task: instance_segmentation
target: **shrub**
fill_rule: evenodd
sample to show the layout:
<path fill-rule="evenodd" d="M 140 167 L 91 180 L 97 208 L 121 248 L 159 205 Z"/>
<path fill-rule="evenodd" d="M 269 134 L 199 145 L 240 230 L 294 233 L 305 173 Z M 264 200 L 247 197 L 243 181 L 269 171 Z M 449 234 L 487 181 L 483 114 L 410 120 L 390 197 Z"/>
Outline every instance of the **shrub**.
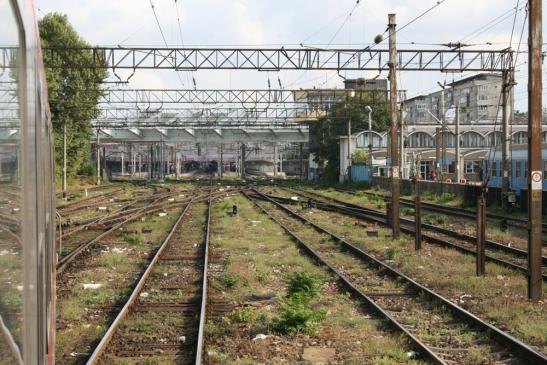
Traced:
<path fill-rule="evenodd" d="M 317 323 L 325 319 L 326 314 L 324 310 L 311 309 L 309 305 L 309 298 L 302 294 L 295 294 L 293 295 L 278 299 L 278 317 L 274 319 L 273 328 L 279 333 L 291 335 L 300 333 L 313 334 Z"/>
<path fill-rule="evenodd" d="M 123 236 L 124 243 L 125 242 L 131 244 L 138 244 L 142 242 L 142 240 L 139 234 L 127 234 Z"/>
<path fill-rule="evenodd" d="M 320 294 L 320 286 L 323 280 L 320 276 L 311 274 L 304 272 L 293 272 L 287 276 L 286 281 L 288 285 L 288 297 L 292 296 L 301 295 L 306 299 L 317 298 Z"/>
<path fill-rule="evenodd" d="M 236 276 L 232 274 L 227 274 L 220 278 L 220 281 L 222 285 L 225 289 L 233 289 L 237 287 L 239 281 L 237 276 Z"/>

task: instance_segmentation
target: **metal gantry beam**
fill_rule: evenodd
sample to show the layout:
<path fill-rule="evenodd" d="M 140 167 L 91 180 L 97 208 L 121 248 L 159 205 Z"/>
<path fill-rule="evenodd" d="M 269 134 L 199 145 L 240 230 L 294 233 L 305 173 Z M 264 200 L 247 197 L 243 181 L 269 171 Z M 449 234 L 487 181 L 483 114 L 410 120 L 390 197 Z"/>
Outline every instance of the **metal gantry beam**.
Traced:
<path fill-rule="evenodd" d="M 149 69 L 164 69 L 187 70 L 212 69 L 282 70 L 322 70 L 389 71 L 389 51 L 385 49 L 377 49 L 369 47 L 358 49 L 274 48 L 164 48 L 142 47 L 112 47 L 68 48 L 47 48 L 43 50 L 45 57 L 50 60 L 48 67 L 68 68 Z M 433 71 L 456 72 L 481 71 L 500 72 L 510 67 L 513 53 L 509 50 L 435 49 L 421 49 L 417 50 L 403 49 L 396 53 L 400 71 Z M 2 47 L 0 53 L 0 69 L 13 67 L 18 48 Z"/>
<path fill-rule="evenodd" d="M 338 89 L 272 89 L 240 90 L 205 89 L 201 90 L 185 89 L 106 89 L 99 100 L 100 104 L 186 104 L 297 104 L 320 105 L 331 105 L 335 103 L 352 90 Z M 369 95 L 374 99 L 387 99 L 387 91 L 377 90 L 359 90 L 357 96 L 365 94 Z"/>

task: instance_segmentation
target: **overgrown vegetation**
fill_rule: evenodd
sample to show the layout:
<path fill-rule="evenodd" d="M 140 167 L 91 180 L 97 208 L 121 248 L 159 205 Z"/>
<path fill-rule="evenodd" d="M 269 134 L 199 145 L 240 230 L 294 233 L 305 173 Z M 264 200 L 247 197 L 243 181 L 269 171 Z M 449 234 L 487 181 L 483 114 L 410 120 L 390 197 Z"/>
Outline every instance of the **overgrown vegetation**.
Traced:
<path fill-rule="evenodd" d="M 288 291 L 286 296 L 278 298 L 277 309 L 278 307 L 278 315 L 273 322 L 273 329 L 280 333 L 290 335 L 300 333 L 312 334 L 315 330 L 315 325 L 325 319 L 325 311 L 321 309 L 314 309 L 310 304 L 311 300 L 319 298 L 320 294 L 320 287 L 323 280 L 321 277 L 309 274 L 305 272 L 294 272 L 287 276 Z"/>

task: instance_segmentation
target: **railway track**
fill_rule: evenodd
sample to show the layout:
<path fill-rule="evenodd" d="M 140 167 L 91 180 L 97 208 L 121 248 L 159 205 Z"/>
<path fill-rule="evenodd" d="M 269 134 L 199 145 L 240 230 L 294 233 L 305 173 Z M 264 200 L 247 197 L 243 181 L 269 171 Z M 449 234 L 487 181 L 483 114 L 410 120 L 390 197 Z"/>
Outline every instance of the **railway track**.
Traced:
<path fill-rule="evenodd" d="M 207 268 L 212 194 L 211 190 L 206 198 L 195 198 L 188 202 L 183 212 L 156 253 L 127 301 L 89 359 L 87 364 L 107 364 L 119 361 L 129 362 L 148 361 L 152 360 L 174 362 L 178 364 L 201 364 L 207 296 Z M 146 334 L 146 327 L 151 331 Z"/>
<path fill-rule="evenodd" d="M 497 364 L 546 364 L 547 357 L 506 333 L 459 307 L 440 295 L 425 287 L 333 233 L 311 222 L 277 201 L 255 190 L 254 195 L 244 194 L 250 199 L 266 214 L 280 225 L 290 235 L 296 240 L 303 250 L 321 264 L 327 266 L 353 294 L 365 302 L 378 315 L 386 319 L 393 328 L 405 334 L 421 357 L 435 364 L 465 364 L 478 362 L 472 358 L 480 355 L 480 363 Z M 258 199 L 265 201 L 261 205 Z"/>
<path fill-rule="evenodd" d="M 469 219 L 476 220 L 476 213 L 465 208 L 444 206 L 443 205 L 427 202 L 422 202 L 422 209 L 451 216 L 468 218 Z M 527 220 L 493 213 L 487 213 L 487 218 L 498 220 L 504 220 L 511 226 L 526 229 L 528 224 Z M 361 193 L 368 196 L 373 196 L 381 199 L 385 201 L 391 201 L 391 196 L 362 191 Z M 401 198 L 400 203 L 405 206 L 414 207 L 414 202 L 410 199 Z M 337 191 L 348 194 L 355 195 L 357 192 L 343 189 L 336 189 Z M 547 223 L 542 223 L 542 229 L 543 233 L 547 233 Z"/>
<path fill-rule="evenodd" d="M 313 199 L 317 207 L 321 209 L 333 211 L 364 220 L 371 221 L 378 224 L 386 226 L 387 222 L 386 213 L 382 211 L 362 207 L 354 204 L 343 202 L 333 198 L 324 197 L 323 195 L 305 192 L 290 190 L 298 195 Z M 458 250 L 465 254 L 476 255 L 475 247 L 476 243 L 476 237 L 426 223 L 422 223 L 422 238 L 427 242 Z M 527 275 L 528 271 L 527 264 L 527 259 L 528 255 L 527 251 L 512 247 L 490 240 L 486 240 L 486 261 L 490 262 L 513 269 Z M 399 218 L 402 224 L 401 231 L 411 235 L 415 234 L 414 227 L 415 225 L 414 220 Z M 269 196 L 277 200 L 294 204 L 295 202 L 286 198 Z M 543 256 L 542 259 L 543 265 L 547 267 L 547 257 Z M 543 273 L 543 280 L 547 280 L 547 275 Z"/>

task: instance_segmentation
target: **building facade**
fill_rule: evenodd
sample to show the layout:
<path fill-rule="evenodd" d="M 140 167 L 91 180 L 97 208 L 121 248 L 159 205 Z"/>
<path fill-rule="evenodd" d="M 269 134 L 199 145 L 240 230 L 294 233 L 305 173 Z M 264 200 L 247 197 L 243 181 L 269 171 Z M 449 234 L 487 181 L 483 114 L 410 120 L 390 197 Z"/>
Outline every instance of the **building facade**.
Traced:
<path fill-rule="evenodd" d="M 501 119 L 500 97 L 502 86 L 502 77 L 498 74 L 491 74 L 481 73 L 446 85 L 444 90 L 440 90 L 430 94 L 418 96 L 405 100 L 406 121 L 410 124 L 431 124 L 443 120 L 443 93 L 444 95 L 444 114 L 453 114 L 455 105 L 460 109 L 460 124 L 490 122 Z M 448 111 L 452 108 L 452 112 Z"/>

